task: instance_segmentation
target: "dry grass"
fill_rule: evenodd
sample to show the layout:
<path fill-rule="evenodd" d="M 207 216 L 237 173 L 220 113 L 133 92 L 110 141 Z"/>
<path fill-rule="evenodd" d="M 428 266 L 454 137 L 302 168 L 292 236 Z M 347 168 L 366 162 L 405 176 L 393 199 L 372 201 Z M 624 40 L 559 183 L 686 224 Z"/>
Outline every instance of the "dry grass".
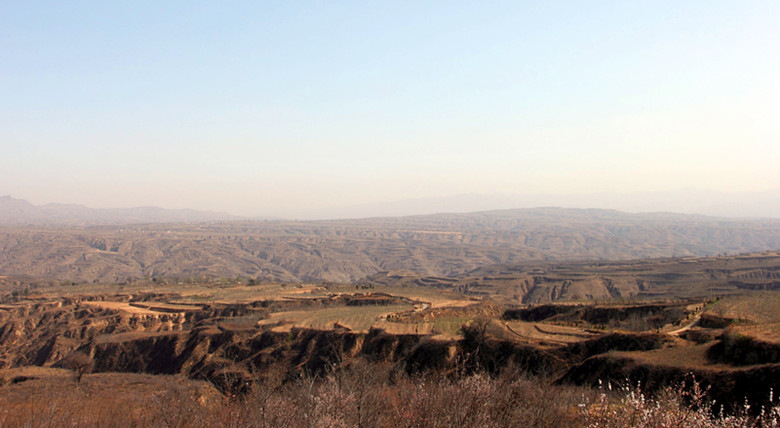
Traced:
<path fill-rule="evenodd" d="M 199 290 L 193 290 L 183 295 L 182 303 L 195 296 L 199 296 L 197 300 L 206 300 L 211 302 L 228 303 L 247 303 L 259 300 L 279 300 L 288 297 L 298 298 L 303 296 L 318 297 L 324 297 L 328 295 L 324 287 L 320 285 L 312 284 L 265 284 L 254 286 L 210 287 L 204 286 Z"/>
<path fill-rule="evenodd" d="M 473 319 L 473 317 L 465 316 L 445 316 L 443 317 L 435 317 L 428 321 L 415 322 L 411 321 L 380 321 L 374 324 L 374 327 L 384 330 L 391 334 L 410 334 L 433 335 L 440 339 L 449 339 L 456 340 L 463 337 L 461 329 L 462 326 Z"/>
<path fill-rule="evenodd" d="M 701 344 L 697 345 L 686 343 L 681 341 L 677 346 L 647 351 L 621 352 L 615 352 L 614 355 L 627 357 L 642 362 L 656 366 L 678 367 L 686 369 L 701 368 L 705 368 L 721 370 L 731 370 L 735 368 L 724 364 L 714 363 L 707 358 L 707 351 L 712 345 L 712 343 Z"/>
<path fill-rule="evenodd" d="M 731 319 L 738 320 L 732 328 L 741 334 L 763 342 L 780 344 L 780 291 L 769 291 L 765 292 L 757 292 L 749 294 L 724 298 L 710 304 L 707 310 L 719 316 Z"/>
<path fill-rule="evenodd" d="M 102 301 L 86 301 L 81 304 L 97 308 L 115 310 L 131 314 L 155 315 L 159 315 L 162 313 L 133 305 L 126 302 Z"/>
<path fill-rule="evenodd" d="M 731 415 L 721 415 L 707 403 L 705 393 L 693 382 L 647 398 L 638 387 L 614 390 L 606 385 L 600 390 L 551 385 L 548 379 L 525 377 L 510 369 L 493 378 L 482 374 L 451 377 L 432 374 L 414 377 L 395 374 L 389 365 L 355 360 L 349 366 L 338 367 L 323 377 L 286 380 L 282 367 L 271 367 L 245 395 L 219 394 L 211 385 L 174 376 L 154 376 L 131 374 L 88 374 L 78 387 L 72 379 L 61 376 L 30 380 L 0 387 L 0 426 L 60 427 L 73 426 L 108 427 L 274 427 L 518 427 L 742 427 L 775 426 L 780 422 L 780 409 L 775 400 L 759 416 L 750 416 L 746 407 Z"/>
<path fill-rule="evenodd" d="M 105 373 L 86 375 L 77 386 L 73 377 L 57 373 L 37 373 L 38 378 L 3 386 L 0 390 L 0 426 L 55 426 L 167 426 L 158 422 L 164 413 L 183 412 L 194 406 L 206 408 L 218 406 L 222 400 L 221 395 L 210 384 L 172 376 L 154 376 L 150 375 Z M 174 392 L 188 398 L 186 403 L 169 402 L 166 398 Z M 163 408 L 181 404 L 180 408 Z"/>
<path fill-rule="evenodd" d="M 435 317 L 432 321 L 432 323 L 436 332 L 446 337 L 462 337 L 462 332 L 461 327 L 465 324 L 473 319 L 473 317 L 465 316 L 454 316 Z"/>
<path fill-rule="evenodd" d="M 732 329 L 737 332 L 743 335 L 748 336 L 760 341 L 776 344 L 780 344 L 780 322 L 773 323 L 769 323 L 758 325 L 737 326 Z"/>
<path fill-rule="evenodd" d="M 202 305 L 198 304 L 178 304 L 162 302 L 133 302 L 131 305 L 135 307 L 148 309 L 152 311 L 161 312 L 182 312 L 198 310 L 202 308 Z"/>
<path fill-rule="evenodd" d="M 285 284 L 277 283 L 252 286 L 242 285 L 225 285 L 204 282 L 193 284 L 187 283 L 164 285 L 145 283 L 123 285 L 111 284 L 96 284 L 84 283 L 72 286 L 41 287 L 35 291 L 41 296 L 53 298 L 89 295 L 133 294 L 146 293 L 164 293 L 168 292 L 180 294 L 181 298 L 171 303 L 196 304 L 207 302 L 216 302 L 243 303 L 266 299 L 280 299 L 286 296 L 293 297 L 299 297 L 303 294 L 319 297 L 328 296 L 328 291 L 324 286 L 316 284 Z"/>
<path fill-rule="evenodd" d="M 408 286 L 384 286 L 378 285 L 369 290 L 373 292 L 379 292 L 407 298 L 411 300 L 427 303 L 431 307 L 437 308 L 442 307 L 466 307 L 478 303 L 479 301 L 456 292 L 449 290 L 432 287 Z M 328 286 L 328 291 L 341 294 L 351 294 L 356 291 L 354 286 Z"/>
<path fill-rule="evenodd" d="M 210 385 L 171 376 L 100 374 L 86 375 L 79 388 L 68 378 L 32 380 L 0 388 L 0 426 L 67 426 L 178 427 L 201 426 L 226 427 L 400 427 L 438 427 L 581 426 L 576 409 L 586 390 L 572 387 L 554 387 L 545 382 L 508 373 L 499 378 L 476 375 L 454 379 L 432 375 L 420 377 L 392 376 L 390 366 L 358 360 L 321 378 L 303 378 L 285 383 L 274 368 L 244 396 L 220 396 Z"/>
<path fill-rule="evenodd" d="M 258 321 L 258 325 L 262 326 L 267 325 L 282 324 L 275 330 L 283 330 L 296 327 L 319 329 L 333 329 L 336 323 L 354 331 L 367 332 L 376 322 L 393 313 L 407 311 L 414 307 L 410 305 L 381 305 L 379 306 L 352 306 L 334 307 L 311 310 L 306 310 L 279 312 L 271 314 L 270 318 Z"/>
<path fill-rule="evenodd" d="M 383 320 L 381 320 L 374 323 L 373 327 L 383 330 L 388 333 L 394 335 L 429 335 L 434 334 L 434 329 L 435 325 L 432 323 L 412 323 L 390 322 Z"/>
<path fill-rule="evenodd" d="M 759 324 L 772 323 L 776 323 L 780 322 L 780 291 L 769 291 L 767 292 L 757 292 L 736 296 L 731 296 L 724 298 L 712 303 L 708 309 L 715 313 L 728 318 L 745 320 Z"/>

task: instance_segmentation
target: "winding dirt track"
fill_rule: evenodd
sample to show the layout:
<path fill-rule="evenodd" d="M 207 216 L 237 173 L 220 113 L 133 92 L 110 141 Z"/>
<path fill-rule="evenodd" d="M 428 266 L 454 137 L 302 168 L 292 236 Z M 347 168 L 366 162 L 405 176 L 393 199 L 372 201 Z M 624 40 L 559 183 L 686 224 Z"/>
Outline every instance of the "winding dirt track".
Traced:
<path fill-rule="evenodd" d="M 698 312 L 692 322 L 685 326 L 669 332 L 666 334 L 673 335 L 677 335 L 690 329 L 698 324 L 701 318 L 703 311 Z"/>

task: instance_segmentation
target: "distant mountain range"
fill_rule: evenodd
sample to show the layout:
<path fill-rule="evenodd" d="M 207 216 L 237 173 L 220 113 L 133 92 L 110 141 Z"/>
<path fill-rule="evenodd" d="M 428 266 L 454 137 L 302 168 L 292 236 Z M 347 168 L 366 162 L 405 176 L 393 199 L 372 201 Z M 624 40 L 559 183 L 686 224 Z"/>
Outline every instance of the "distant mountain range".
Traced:
<path fill-rule="evenodd" d="M 424 198 L 338 207 L 327 209 L 298 210 L 286 213 L 286 218 L 315 220 L 322 219 L 353 219 L 383 217 L 396 217 L 450 213 L 474 213 L 499 210 L 547 207 L 578 209 L 614 210 L 629 213 L 667 213 L 694 214 L 715 217 L 780 219 L 780 189 L 761 192 L 739 192 L 731 193 L 688 189 L 669 191 L 621 193 L 599 193 L 572 195 L 534 194 L 464 194 L 433 198 Z M 113 225 L 147 223 L 185 223 L 246 220 L 281 220 L 281 218 L 264 216 L 241 217 L 224 212 L 203 211 L 188 209 L 167 209 L 156 207 L 114 208 L 94 208 L 73 204 L 48 204 L 36 206 L 25 200 L 0 195 L 0 225 Z"/>
<path fill-rule="evenodd" d="M 304 213 L 306 218 L 358 218 L 365 217 L 419 215 L 439 213 L 463 213 L 507 209 L 545 207 L 610 209 L 633 213 L 660 212 L 668 212 L 726 217 L 780 218 L 780 189 L 761 192 L 721 192 L 693 189 L 682 190 L 622 193 L 599 193 L 568 195 L 542 194 L 464 194 L 433 198 L 408 199 L 390 202 L 357 205 L 333 209 L 328 212 Z"/>
<path fill-rule="evenodd" d="M 111 225 L 143 223 L 184 223 L 237 220 L 241 218 L 225 213 L 193 210 L 189 209 L 166 209 L 155 207 L 116 208 L 100 209 L 72 204 L 49 204 L 37 206 L 23 199 L 17 199 L 10 196 L 0 196 L 0 224 L 13 225 Z"/>

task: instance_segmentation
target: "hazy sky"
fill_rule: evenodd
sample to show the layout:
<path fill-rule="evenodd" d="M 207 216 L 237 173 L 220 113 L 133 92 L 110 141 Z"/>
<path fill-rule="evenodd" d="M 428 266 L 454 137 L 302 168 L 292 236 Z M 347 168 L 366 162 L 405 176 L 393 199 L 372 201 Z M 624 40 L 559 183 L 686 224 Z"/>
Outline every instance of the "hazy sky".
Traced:
<path fill-rule="evenodd" d="M 697 188 L 724 191 L 760 191 L 780 186 L 780 1 L 460 2 L 456 1 L 226 2 L 162 1 L 30 2 L 0 1 L 0 192 L 37 203 L 67 202 L 99 207 L 157 206 L 220 210 L 249 215 L 285 215 L 346 205 L 465 193 L 568 194 Z"/>

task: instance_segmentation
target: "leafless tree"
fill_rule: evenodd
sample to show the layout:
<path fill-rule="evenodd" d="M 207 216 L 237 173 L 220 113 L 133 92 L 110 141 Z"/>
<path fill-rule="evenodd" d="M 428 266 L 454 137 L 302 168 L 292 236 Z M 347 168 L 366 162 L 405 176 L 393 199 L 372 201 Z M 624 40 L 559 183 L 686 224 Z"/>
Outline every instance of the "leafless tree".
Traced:
<path fill-rule="evenodd" d="M 85 353 L 78 351 L 74 351 L 65 356 L 61 361 L 60 365 L 64 368 L 72 370 L 76 378 L 77 385 L 79 384 L 84 374 L 90 373 L 94 368 L 94 360 Z"/>

